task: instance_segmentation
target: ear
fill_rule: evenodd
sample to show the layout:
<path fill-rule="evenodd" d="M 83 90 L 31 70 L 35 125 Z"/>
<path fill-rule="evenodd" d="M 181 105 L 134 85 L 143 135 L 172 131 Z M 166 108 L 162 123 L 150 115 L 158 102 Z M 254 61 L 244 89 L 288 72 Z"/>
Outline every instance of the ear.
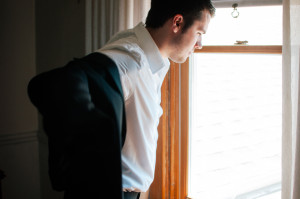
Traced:
<path fill-rule="evenodd" d="M 176 33 L 181 29 L 183 28 L 183 16 L 179 14 L 178 14 L 174 16 L 172 22 L 172 29 L 174 33 Z"/>

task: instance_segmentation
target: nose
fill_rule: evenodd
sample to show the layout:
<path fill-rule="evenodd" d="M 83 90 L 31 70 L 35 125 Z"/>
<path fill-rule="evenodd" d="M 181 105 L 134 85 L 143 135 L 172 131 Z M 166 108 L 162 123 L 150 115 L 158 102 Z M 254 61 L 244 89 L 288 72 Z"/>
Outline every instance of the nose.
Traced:
<path fill-rule="evenodd" d="M 202 49 L 202 37 L 200 34 L 195 44 L 194 49 Z"/>

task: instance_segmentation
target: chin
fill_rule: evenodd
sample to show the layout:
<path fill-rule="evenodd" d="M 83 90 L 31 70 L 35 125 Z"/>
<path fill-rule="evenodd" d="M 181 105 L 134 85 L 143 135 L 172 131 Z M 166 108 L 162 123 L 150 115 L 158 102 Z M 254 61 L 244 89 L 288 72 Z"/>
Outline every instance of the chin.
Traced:
<path fill-rule="evenodd" d="M 180 57 L 176 58 L 169 58 L 170 60 L 176 63 L 180 63 L 178 64 L 183 63 L 187 60 L 187 58 L 189 57 Z"/>

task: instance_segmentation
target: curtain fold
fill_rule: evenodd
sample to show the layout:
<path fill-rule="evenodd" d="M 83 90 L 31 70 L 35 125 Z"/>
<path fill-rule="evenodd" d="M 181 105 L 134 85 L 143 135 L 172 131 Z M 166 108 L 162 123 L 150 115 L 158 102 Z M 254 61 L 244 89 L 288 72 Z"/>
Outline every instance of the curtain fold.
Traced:
<path fill-rule="evenodd" d="M 299 72 L 300 56 L 300 0 L 283 0 L 283 73 L 283 124 L 282 147 L 282 199 L 300 199 L 300 96 L 299 98 L 300 90 Z"/>
<path fill-rule="evenodd" d="M 90 0 L 86 0 L 86 51 L 85 49 L 86 54 L 90 53 L 98 49 L 102 46 L 109 40 L 111 36 L 120 31 L 127 29 L 132 28 L 140 22 L 145 22 L 146 17 L 149 9 L 150 9 L 151 0 Z"/>
<path fill-rule="evenodd" d="M 148 12 L 150 8 L 151 0 L 119 0 L 120 2 L 119 13 L 120 11 L 119 22 L 119 30 L 123 30 L 125 29 L 132 28 L 140 22 L 143 21 L 144 23 Z"/>

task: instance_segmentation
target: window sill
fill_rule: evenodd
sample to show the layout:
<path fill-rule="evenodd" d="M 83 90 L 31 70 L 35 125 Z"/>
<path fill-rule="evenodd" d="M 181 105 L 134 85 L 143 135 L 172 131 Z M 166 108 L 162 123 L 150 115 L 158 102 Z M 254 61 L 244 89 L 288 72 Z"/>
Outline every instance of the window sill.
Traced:
<path fill-rule="evenodd" d="M 227 46 L 202 46 L 204 47 L 200 50 L 195 50 L 195 53 L 250 53 L 269 54 L 281 54 L 282 52 L 282 46 L 280 45 L 256 45 L 229 45 Z"/>

